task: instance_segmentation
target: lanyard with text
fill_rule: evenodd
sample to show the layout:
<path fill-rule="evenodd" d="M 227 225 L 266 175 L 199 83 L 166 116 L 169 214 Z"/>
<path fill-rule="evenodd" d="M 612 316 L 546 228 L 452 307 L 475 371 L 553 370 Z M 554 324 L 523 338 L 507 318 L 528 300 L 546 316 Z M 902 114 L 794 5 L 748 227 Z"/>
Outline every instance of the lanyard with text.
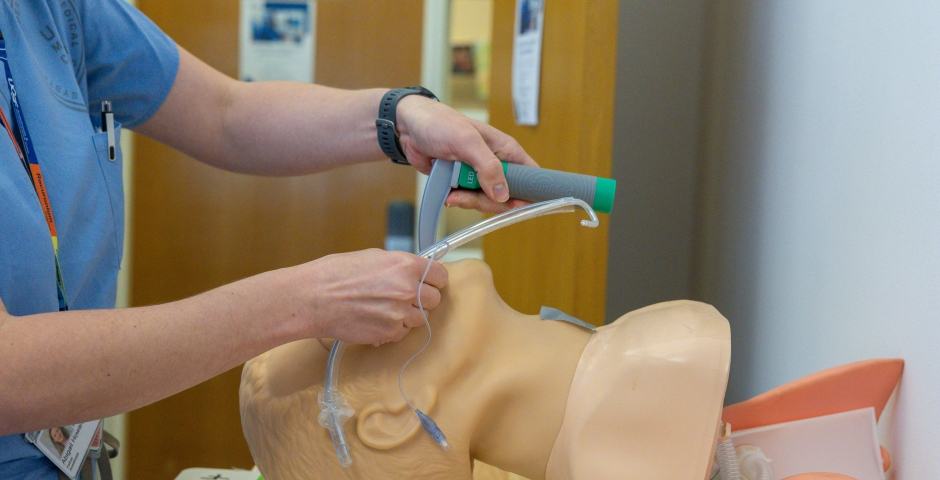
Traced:
<path fill-rule="evenodd" d="M 3 124 L 13 143 L 19 157 L 31 180 L 37 195 L 51 236 L 55 259 L 57 291 L 60 311 L 68 310 L 68 304 L 58 256 L 58 240 L 51 206 L 34 146 L 27 129 L 25 119 L 17 97 L 5 46 L 5 42 L 0 35 L 0 60 L 3 64 L 12 105 L 12 111 L 22 142 L 22 147 L 13 132 L 12 126 L 0 108 L 0 114 Z"/>

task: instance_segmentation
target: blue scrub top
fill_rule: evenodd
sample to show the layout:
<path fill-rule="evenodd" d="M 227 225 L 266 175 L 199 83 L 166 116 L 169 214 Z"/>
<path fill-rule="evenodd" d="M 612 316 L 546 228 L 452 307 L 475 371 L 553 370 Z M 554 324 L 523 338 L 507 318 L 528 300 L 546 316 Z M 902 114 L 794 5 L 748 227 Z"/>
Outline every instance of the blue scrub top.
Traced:
<path fill-rule="evenodd" d="M 129 128 L 144 122 L 159 108 L 173 84 L 180 61 L 176 44 L 145 16 L 123 0 L 0 0 L 0 30 L 4 37 L 17 93 L 44 177 L 57 228 L 61 266 L 70 309 L 114 308 L 117 276 L 123 251 L 124 207 L 121 152 L 114 162 L 108 160 L 106 133 L 100 133 L 101 101 L 112 100 L 116 121 Z M 0 129 L 0 297 L 12 316 L 58 311 L 53 251 L 50 237 L 37 196 L 7 134 Z M 20 435 L 0 436 L 0 479 L 57 479 L 56 468 Z M 0 84 L 0 107 L 13 123 L 9 89 Z M 16 389 L 18 385 L 3 385 L 3 389 Z"/>

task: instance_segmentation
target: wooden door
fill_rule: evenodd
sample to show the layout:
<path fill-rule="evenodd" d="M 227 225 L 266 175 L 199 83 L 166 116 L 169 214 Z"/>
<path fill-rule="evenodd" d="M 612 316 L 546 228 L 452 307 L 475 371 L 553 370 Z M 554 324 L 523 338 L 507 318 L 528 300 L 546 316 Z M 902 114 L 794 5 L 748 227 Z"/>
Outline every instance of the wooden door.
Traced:
<path fill-rule="evenodd" d="M 135 148 L 134 200 L 129 219 L 135 223 L 132 242 L 131 305 L 147 305 L 180 299 L 263 271 L 305 262 L 331 253 L 383 246 L 386 207 L 389 200 L 414 198 L 415 175 L 412 169 L 394 166 L 390 162 L 350 167 L 314 176 L 285 179 L 259 178 L 221 171 L 201 164 L 149 139 L 138 137 Z M 156 404 L 131 412 L 128 422 L 128 479 L 172 479 L 185 467 L 251 468 L 253 464 L 239 424 L 238 395 L 240 367 Z M 422 1 L 375 2 L 367 0 L 318 0 L 316 82 L 343 88 L 394 87 L 416 84 L 420 81 Z M 187 50 L 229 76 L 238 77 L 238 1 L 228 0 L 137 0 L 138 7 Z"/>
<path fill-rule="evenodd" d="M 490 124 L 514 136 L 542 167 L 608 177 L 611 173 L 611 162 L 615 82 L 618 2 L 614 0 L 573 0 L 562 2 L 546 2 L 541 73 L 540 122 L 536 127 L 516 126 L 513 115 L 511 92 L 511 73 L 515 0 L 495 0 L 492 51 L 491 95 L 489 100 Z M 556 307 L 588 322 L 600 325 L 604 322 L 609 218 L 601 214 L 601 226 L 592 230 L 579 225 L 584 213 L 548 216 L 511 227 L 484 238 L 484 257 L 493 269 L 497 288 L 503 298 L 516 309 L 534 315 L 542 305 Z M 627 208 L 616 203 L 614 208 Z"/>

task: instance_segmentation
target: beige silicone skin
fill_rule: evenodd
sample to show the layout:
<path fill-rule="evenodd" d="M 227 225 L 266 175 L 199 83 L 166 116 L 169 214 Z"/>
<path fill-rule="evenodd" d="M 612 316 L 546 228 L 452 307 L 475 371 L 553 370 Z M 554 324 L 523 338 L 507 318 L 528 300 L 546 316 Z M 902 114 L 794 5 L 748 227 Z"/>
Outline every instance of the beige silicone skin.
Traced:
<path fill-rule="evenodd" d="M 417 407 L 435 419 L 454 449 L 446 453 L 424 432 L 398 392 L 397 378 L 401 365 L 426 339 L 425 329 L 416 329 L 400 342 L 379 347 L 351 345 L 345 353 L 338 386 L 357 413 L 345 426 L 354 464 L 349 469 L 339 466 L 328 431 L 317 424 L 317 394 L 322 390 L 328 343 L 308 339 L 279 347 L 248 362 L 243 371 L 240 396 L 243 428 L 254 458 L 266 479 L 350 478 L 389 479 L 470 478 L 473 458 L 532 479 L 669 478 L 699 480 L 707 476 L 728 374 L 730 335 L 727 321 L 711 306 L 692 302 L 660 304 L 628 314 L 594 334 L 567 323 L 541 320 L 512 310 L 496 294 L 490 270 L 482 261 L 467 260 L 447 265 L 450 276 L 439 307 L 429 315 L 434 337 L 429 346 L 406 370 L 404 388 Z"/>

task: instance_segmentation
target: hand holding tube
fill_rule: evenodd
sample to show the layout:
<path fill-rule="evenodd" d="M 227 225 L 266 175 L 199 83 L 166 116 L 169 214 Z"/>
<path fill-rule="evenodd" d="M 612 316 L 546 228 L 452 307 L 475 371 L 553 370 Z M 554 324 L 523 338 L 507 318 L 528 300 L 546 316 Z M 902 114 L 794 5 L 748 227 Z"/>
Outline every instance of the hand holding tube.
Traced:
<path fill-rule="evenodd" d="M 302 321 L 307 322 L 308 336 L 321 338 L 328 337 L 351 343 L 378 345 L 401 340 L 411 328 L 423 325 L 424 321 L 418 306 L 418 287 L 428 261 L 410 253 L 371 249 L 363 251 L 331 255 L 291 269 L 289 282 L 293 285 L 292 312 Z M 447 271 L 441 264 L 434 262 L 427 274 L 421 292 L 421 305 L 430 311 L 440 303 L 440 289 L 447 284 Z"/>

